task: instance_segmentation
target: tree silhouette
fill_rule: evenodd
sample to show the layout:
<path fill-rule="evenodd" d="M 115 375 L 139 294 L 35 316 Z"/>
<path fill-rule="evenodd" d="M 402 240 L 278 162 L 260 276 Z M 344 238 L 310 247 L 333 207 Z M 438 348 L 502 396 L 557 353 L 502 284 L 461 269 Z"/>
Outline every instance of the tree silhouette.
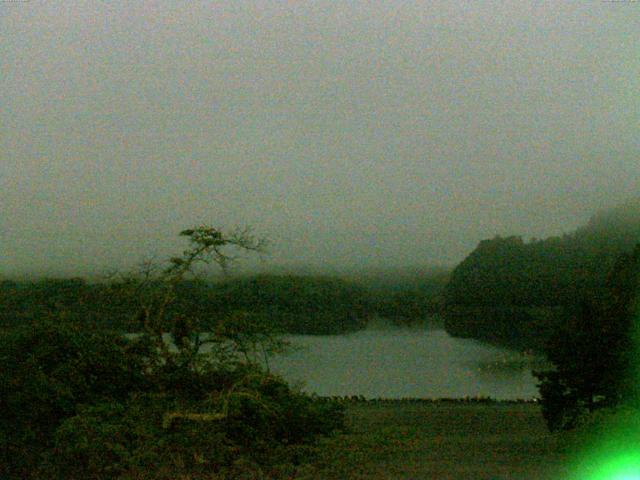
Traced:
<path fill-rule="evenodd" d="M 637 383 L 636 344 L 638 318 L 637 303 L 640 274 L 640 244 L 632 254 L 624 254 L 619 257 L 609 276 L 606 289 L 601 295 L 582 300 L 571 316 L 569 321 L 552 336 L 545 350 L 554 367 L 552 371 L 536 372 L 542 399 L 543 414 L 550 429 L 569 429 L 575 426 L 580 416 L 599 408 L 614 406 L 623 403 L 637 403 L 640 397 Z"/>

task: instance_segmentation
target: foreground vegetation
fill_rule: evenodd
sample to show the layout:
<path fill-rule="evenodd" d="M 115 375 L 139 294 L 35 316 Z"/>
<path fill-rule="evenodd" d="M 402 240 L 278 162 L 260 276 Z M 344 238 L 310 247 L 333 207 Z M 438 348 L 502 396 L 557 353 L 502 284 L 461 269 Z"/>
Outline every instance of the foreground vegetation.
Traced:
<path fill-rule="evenodd" d="M 256 366 L 240 363 L 201 360 L 198 366 L 186 367 L 176 352 L 174 361 L 161 364 L 155 352 L 139 341 L 127 340 L 115 333 L 83 330 L 73 325 L 47 322 L 18 328 L 3 336 L 0 356 L 3 366 L 0 381 L 8 387 L 0 394 L 2 409 L 0 424 L 0 477 L 10 479 L 92 478 L 99 479 L 124 478 L 173 479 L 186 474 L 191 479 L 232 478 L 241 472 L 259 474 L 290 470 L 300 461 L 301 447 L 312 443 L 318 434 L 328 434 L 342 426 L 341 408 L 335 403 L 312 398 L 289 388 L 283 380 L 267 373 Z"/>
<path fill-rule="evenodd" d="M 171 308 L 177 292 L 198 262 L 227 266 L 227 249 L 260 250 L 262 243 L 243 231 L 227 234 L 205 226 L 181 232 L 189 241 L 189 248 L 157 272 L 146 270 L 137 275 L 126 276 L 113 286 L 115 302 L 125 299 L 138 305 L 130 313 L 141 325 L 140 335 L 133 338 L 124 337 L 123 332 L 104 329 L 104 322 L 89 323 L 75 312 L 59 308 L 43 314 L 42 318 L 25 319 L 2 331 L 0 338 L 0 477 L 8 479 L 168 479 L 271 478 L 286 477 L 304 460 L 308 448 L 321 436 L 343 428 L 342 408 L 335 402 L 314 398 L 294 390 L 251 360 L 250 350 L 265 352 L 285 347 L 275 334 L 261 324 L 241 315 L 221 316 Z"/>

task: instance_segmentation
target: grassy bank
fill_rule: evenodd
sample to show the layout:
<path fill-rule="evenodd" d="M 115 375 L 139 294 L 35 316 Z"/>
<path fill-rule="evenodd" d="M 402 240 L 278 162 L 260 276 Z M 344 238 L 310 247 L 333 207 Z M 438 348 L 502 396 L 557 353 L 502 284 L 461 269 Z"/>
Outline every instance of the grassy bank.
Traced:
<path fill-rule="evenodd" d="M 351 402 L 346 405 L 349 432 L 323 441 L 318 457 L 314 464 L 302 467 L 295 478 L 312 479 L 450 479 L 539 480 L 563 478 L 564 457 L 559 439 L 548 432 L 542 418 L 539 405 L 532 403 L 444 402 L 385 402 Z"/>

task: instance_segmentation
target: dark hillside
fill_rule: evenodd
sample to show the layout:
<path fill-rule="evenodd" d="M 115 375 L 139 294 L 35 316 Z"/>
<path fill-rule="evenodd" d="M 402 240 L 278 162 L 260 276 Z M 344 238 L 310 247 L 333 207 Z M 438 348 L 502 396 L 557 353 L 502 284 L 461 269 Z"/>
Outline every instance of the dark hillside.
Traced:
<path fill-rule="evenodd" d="M 282 275 L 260 275 L 251 277 L 240 278 L 214 284 L 210 286 L 209 303 L 211 310 L 224 315 L 239 311 L 264 320 L 284 332 L 304 334 L 332 334 L 358 330 L 365 327 L 369 317 L 374 313 L 366 291 L 356 284 L 333 277 Z"/>
<path fill-rule="evenodd" d="M 232 315 L 242 314 L 284 333 L 335 334 L 364 328 L 369 317 L 374 313 L 369 294 L 359 285 L 336 278 L 315 276 L 275 275 L 249 276 L 211 283 L 200 281 L 184 281 L 176 285 L 174 302 L 168 307 L 171 314 L 188 314 L 196 317 L 205 325 L 212 327 L 219 321 Z M 0 285 L 0 326 L 9 326 L 53 315 L 64 314 L 66 318 L 85 324 L 96 324 L 130 332 L 139 331 L 138 319 L 132 314 L 139 307 L 129 285 L 125 282 L 101 283 L 90 284 L 81 279 L 44 279 L 30 282 L 3 281 Z"/>
<path fill-rule="evenodd" d="M 640 242 L 640 199 L 615 208 L 596 213 L 588 223 L 571 234 L 526 242 L 520 237 L 498 237 L 480 242 L 476 249 L 454 269 L 444 294 L 445 326 L 451 335 L 477 338 L 520 348 L 542 349 L 551 331 L 564 322 L 581 299 L 598 295 L 604 287 L 608 275 L 620 254 L 631 251 L 636 243 Z"/>

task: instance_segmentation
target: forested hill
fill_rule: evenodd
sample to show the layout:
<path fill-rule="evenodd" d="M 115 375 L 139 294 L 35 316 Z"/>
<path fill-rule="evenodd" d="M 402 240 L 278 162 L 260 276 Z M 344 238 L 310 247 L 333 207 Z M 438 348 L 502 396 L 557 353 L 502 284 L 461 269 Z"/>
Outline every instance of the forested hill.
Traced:
<path fill-rule="evenodd" d="M 283 275 L 267 274 L 233 277 L 211 282 L 199 281 L 184 281 L 176 285 L 175 298 L 168 308 L 174 314 L 190 313 L 212 327 L 219 320 L 241 314 L 247 320 L 258 321 L 280 332 L 300 334 L 338 334 L 363 329 L 373 315 L 386 317 L 397 323 L 404 323 L 433 321 L 432 317 L 441 309 L 443 289 L 447 279 L 447 272 L 443 270 L 428 270 L 415 275 L 399 272 L 382 272 L 378 275 L 353 275 L 349 278 L 317 275 Z M 133 284 L 122 282 L 89 283 L 80 278 L 67 279 L 42 279 L 31 281 L 0 281 L 0 328 L 59 313 L 83 323 L 93 323 L 128 331 L 140 330 L 136 313 L 140 307 L 132 293 Z"/>
<path fill-rule="evenodd" d="M 230 314 L 240 311 L 273 324 L 280 330 L 288 333 L 321 334 L 343 333 L 364 328 L 369 318 L 374 313 L 368 295 L 360 286 L 334 277 L 286 275 L 263 275 L 240 278 L 212 285 L 209 303 L 210 310 L 223 314 Z"/>
<path fill-rule="evenodd" d="M 257 276 L 233 278 L 219 282 L 184 281 L 176 285 L 174 301 L 167 307 L 172 314 L 191 314 L 213 329 L 217 321 L 239 314 L 250 317 L 252 321 L 263 321 L 278 332 L 318 334 L 341 333 L 362 329 L 373 314 L 371 301 L 363 288 L 341 279 L 317 276 L 311 277 L 288 275 L 261 275 Z M 91 284 L 77 278 L 73 279 L 43 279 L 31 282 L 0 281 L 0 325 L 8 325 L 61 312 L 67 317 L 86 323 L 95 323 L 126 331 L 136 331 L 141 328 L 135 315 L 140 306 L 131 294 L 132 286 L 126 282 Z"/>
<path fill-rule="evenodd" d="M 619 255 L 631 251 L 640 240 L 640 199 L 617 207 L 596 213 L 586 225 L 569 234 L 526 242 L 519 236 L 501 237 L 481 241 L 474 251 L 455 268 L 444 292 L 446 329 L 452 335 L 477 338 L 523 348 L 541 348 L 549 334 L 559 323 L 563 322 L 582 298 L 598 295 Z"/>

